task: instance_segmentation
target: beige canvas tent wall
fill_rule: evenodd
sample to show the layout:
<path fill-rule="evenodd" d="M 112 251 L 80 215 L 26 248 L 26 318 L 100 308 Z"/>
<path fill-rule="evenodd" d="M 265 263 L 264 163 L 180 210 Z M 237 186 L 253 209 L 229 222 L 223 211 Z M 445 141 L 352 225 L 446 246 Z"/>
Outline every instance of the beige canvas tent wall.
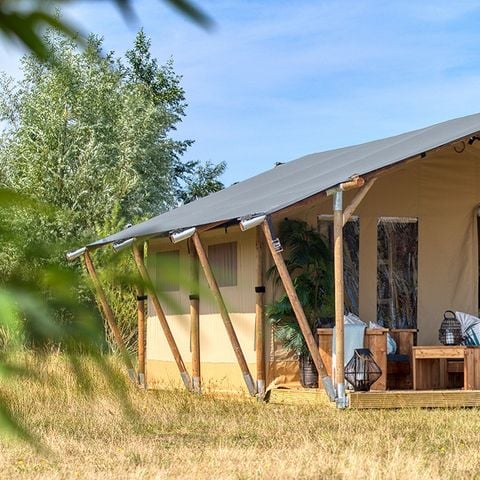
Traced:
<path fill-rule="evenodd" d="M 255 371 L 255 290 L 255 231 L 241 232 L 238 227 L 230 227 L 226 232 L 222 229 L 206 232 L 202 237 L 206 250 L 211 245 L 234 242 L 237 252 L 237 286 L 220 287 L 235 329 L 247 361 L 252 371 Z M 204 390 L 210 387 L 219 390 L 237 390 L 244 385 L 243 378 L 214 300 L 206 283 L 204 275 L 200 272 L 200 329 L 201 363 Z M 147 381 L 149 386 L 180 386 L 178 372 L 150 301 L 148 307 L 147 336 Z M 179 282 L 178 290 L 171 292 L 159 292 L 169 323 L 187 367 L 191 371 L 191 338 L 188 282 Z M 180 260 L 179 265 L 180 278 L 187 278 L 190 273 L 190 258 L 187 241 L 173 246 L 168 239 L 160 239 L 149 242 L 147 261 L 152 272 L 152 278 L 156 283 L 162 273 L 161 261 L 156 269 L 153 265 L 158 252 L 178 251 Z"/>
<path fill-rule="evenodd" d="M 478 313 L 478 262 L 477 207 L 480 203 L 480 151 L 476 142 L 472 145 L 461 143 L 440 148 L 424 157 L 396 167 L 380 176 L 356 211 L 360 225 L 359 263 L 360 267 L 360 317 L 366 321 L 376 321 L 377 307 L 377 222 L 380 217 L 405 217 L 418 219 L 418 313 L 419 343 L 428 345 L 437 343 L 438 330 L 444 311 L 448 309 L 465 311 L 474 314 Z M 254 372 L 255 296 L 255 236 L 253 231 L 240 232 L 237 226 L 209 232 L 203 236 L 207 245 L 229 242 L 238 242 L 238 286 L 222 288 L 245 354 Z M 201 298 L 201 351 L 204 382 L 222 389 L 243 389 L 243 380 L 216 308 L 208 295 Z M 176 384 L 178 375 L 167 347 L 150 308 L 149 309 L 147 352 L 147 379 L 150 385 L 165 383 Z M 268 381 L 283 385 L 294 385 L 298 380 L 297 363 L 293 357 L 273 343 L 269 335 L 266 354 L 269 360 Z M 183 306 L 180 313 L 169 312 L 168 319 L 185 359 L 190 356 L 189 337 L 188 292 L 176 292 L 173 296 Z M 305 206 L 294 207 L 274 217 L 276 222 L 285 217 L 305 220 L 315 228 L 319 215 L 332 213 L 332 198 L 324 196 Z M 182 259 L 180 268 L 187 276 L 188 268 L 188 253 L 184 244 L 179 247 L 165 240 L 149 242 L 149 256 L 166 249 L 180 249 Z M 269 282 L 265 301 L 270 302 L 279 292 Z M 347 205 L 354 194 L 350 193 L 345 200 Z"/>
<path fill-rule="evenodd" d="M 333 191 L 337 200 L 344 196 L 344 204 L 363 196 L 357 188 L 369 182 L 363 191 L 368 193 L 356 210 L 360 222 L 359 247 L 359 314 L 366 321 L 377 320 L 377 260 L 384 262 L 377 250 L 385 235 L 385 219 L 404 217 L 415 226 L 415 285 L 407 287 L 419 293 L 417 322 L 420 343 L 435 343 L 442 312 L 447 308 L 474 313 L 478 311 L 478 257 L 477 206 L 480 202 L 478 170 L 480 113 L 456 119 L 384 139 L 306 156 L 284 164 L 211 195 L 175 209 L 106 237 L 68 254 L 71 260 L 83 255 L 88 267 L 90 251 L 111 244 L 117 249 L 132 246 L 135 260 L 149 290 L 149 312 L 147 350 L 147 381 L 151 385 L 176 381 L 169 351 L 175 359 L 186 387 L 190 389 L 191 383 L 182 358 L 189 359 L 191 343 L 186 301 L 188 293 L 164 278 L 164 271 L 151 264 L 155 257 L 161 258 L 166 250 L 176 250 L 176 267 L 182 279 L 188 278 L 187 243 L 171 246 L 166 237 L 191 237 L 202 260 L 202 268 L 209 277 L 209 289 L 203 284 L 200 293 L 200 325 L 203 374 L 204 380 L 221 389 L 236 389 L 245 379 L 253 396 L 256 391 L 247 367 L 254 362 L 255 305 L 255 241 L 253 232 L 240 232 L 238 226 L 253 216 L 261 220 L 267 248 L 274 258 L 300 325 L 330 398 L 342 409 L 345 405 L 342 353 L 337 356 L 336 394 L 333 389 L 308 328 L 303 309 L 297 298 L 282 256 L 276 249 L 270 228 L 285 217 L 303 219 L 316 227 L 318 216 L 332 213 L 332 198 L 327 195 Z M 295 362 L 285 352 L 281 352 L 266 335 L 266 355 L 270 360 L 267 380 L 287 384 L 295 380 Z M 337 348 L 343 349 L 343 264 L 339 246 L 335 258 L 335 322 L 338 328 Z M 215 253 L 220 265 L 229 263 L 234 272 L 220 288 L 227 304 L 225 309 L 214 281 L 222 276 L 222 271 L 210 273 L 202 242 Z M 148 242 L 148 258 L 156 287 L 151 288 L 140 251 L 143 242 Z M 337 201 L 335 228 L 336 246 L 342 245 L 342 212 Z M 242 364 L 243 375 L 239 370 L 221 324 L 218 309 L 235 348 L 237 361 Z M 168 343 L 168 348 L 155 320 L 152 299 Z M 103 310 L 113 329 L 114 325 L 111 309 L 102 301 Z M 280 293 L 267 284 L 266 303 Z M 230 313 L 240 341 L 237 346 L 228 313 Z M 164 320 L 162 309 L 155 292 L 159 293 L 168 318 Z M 210 289 L 217 297 L 216 307 L 210 296 Z M 356 188 L 354 192 L 339 193 L 348 188 Z M 226 253 L 224 259 L 217 253 L 223 249 Z M 101 286 L 97 283 L 98 295 L 102 297 Z"/>

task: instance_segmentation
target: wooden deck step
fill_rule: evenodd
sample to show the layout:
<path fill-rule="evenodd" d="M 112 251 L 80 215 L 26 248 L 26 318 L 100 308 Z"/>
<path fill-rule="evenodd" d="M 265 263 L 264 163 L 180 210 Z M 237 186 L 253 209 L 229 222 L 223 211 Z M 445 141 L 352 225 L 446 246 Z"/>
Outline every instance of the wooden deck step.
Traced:
<path fill-rule="evenodd" d="M 376 392 L 352 392 L 348 394 L 349 398 L 349 407 L 355 409 L 418 408 L 450 408 L 473 407 L 480 407 L 480 390 L 420 390 L 416 391 L 412 390 L 397 391 L 393 391 Z"/>
<path fill-rule="evenodd" d="M 468 391 L 462 390 L 388 390 L 390 391 L 349 392 L 349 408 L 356 409 L 384 409 L 407 408 L 447 408 L 480 407 L 480 390 L 472 390 Z M 270 395 L 270 403 L 285 405 L 295 405 L 314 404 L 320 407 L 335 408 L 335 403 L 329 401 L 323 389 L 273 389 Z"/>

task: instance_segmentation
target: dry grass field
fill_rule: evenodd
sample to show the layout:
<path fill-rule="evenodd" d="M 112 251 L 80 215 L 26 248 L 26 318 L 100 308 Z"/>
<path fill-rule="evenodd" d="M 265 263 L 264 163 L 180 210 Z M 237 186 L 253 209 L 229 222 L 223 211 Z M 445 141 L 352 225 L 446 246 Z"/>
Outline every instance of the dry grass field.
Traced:
<path fill-rule="evenodd" d="M 216 478 L 223 479 L 278 478 L 297 479 L 320 478 L 391 479 L 480 478 L 480 411 L 473 409 L 455 410 L 337 411 L 329 406 L 302 405 L 290 406 L 263 404 L 247 399 L 220 399 L 207 395 L 201 398 L 188 395 L 183 392 L 144 392 L 131 387 L 128 392 L 131 403 L 136 406 L 137 415 L 124 413 L 116 395 L 90 363 L 88 367 L 95 376 L 95 397 L 90 397 L 79 391 L 62 357 L 52 356 L 41 361 L 42 376 L 49 382 L 22 381 L 14 385 L 2 383 L 2 392 L 14 402 L 15 412 L 43 441 L 52 453 L 40 453 L 26 444 L 11 440 L 2 441 L 0 452 L 0 478 L 38 479 L 91 478 L 109 479 Z"/>

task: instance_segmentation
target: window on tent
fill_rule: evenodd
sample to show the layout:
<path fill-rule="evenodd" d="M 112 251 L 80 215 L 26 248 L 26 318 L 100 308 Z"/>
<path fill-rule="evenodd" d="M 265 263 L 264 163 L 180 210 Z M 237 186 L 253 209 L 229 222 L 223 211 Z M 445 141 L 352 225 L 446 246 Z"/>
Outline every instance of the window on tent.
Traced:
<path fill-rule="evenodd" d="M 237 242 L 229 242 L 218 244 L 208 246 L 208 257 L 215 277 L 219 287 L 237 286 Z"/>
<path fill-rule="evenodd" d="M 180 290 L 180 281 L 179 277 L 180 271 L 180 252 L 177 250 L 172 251 L 158 252 L 154 254 L 154 276 L 157 289 L 161 292 L 172 292 Z"/>
<path fill-rule="evenodd" d="M 377 223 L 377 321 L 380 325 L 390 328 L 416 328 L 417 322 L 418 257 L 418 218 L 380 217 Z"/>

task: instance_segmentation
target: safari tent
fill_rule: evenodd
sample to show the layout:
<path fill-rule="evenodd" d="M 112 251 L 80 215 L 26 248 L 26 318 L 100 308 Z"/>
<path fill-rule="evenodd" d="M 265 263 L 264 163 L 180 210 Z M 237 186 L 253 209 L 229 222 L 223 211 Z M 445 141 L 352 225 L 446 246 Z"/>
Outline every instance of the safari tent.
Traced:
<path fill-rule="evenodd" d="M 301 327 L 305 316 L 285 266 L 282 248 L 275 231 L 284 218 L 302 220 L 323 233 L 332 247 L 335 272 L 336 378 L 331 379 L 325 356 L 319 355 L 317 341 L 303 330 L 324 388 L 340 407 L 346 405 L 344 389 L 344 310 L 351 310 L 366 322 L 375 322 L 389 329 L 409 329 L 416 332 L 414 345 L 438 346 L 438 332 L 445 310 L 479 314 L 478 208 L 480 204 L 480 114 L 475 114 L 384 139 L 309 155 L 277 166 L 261 174 L 97 241 L 76 252 L 86 257 L 94 275 L 90 252 L 113 244 L 115 248 L 132 247 L 143 278 L 152 281 L 153 288 L 138 295 L 141 338 L 146 334 L 145 351 L 141 340 L 139 369 L 149 388 L 185 385 L 199 391 L 201 387 L 232 391 L 245 390 L 255 395 L 269 387 L 298 387 L 298 361 L 275 341 L 263 308 L 286 290 Z M 273 265 L 279 270 L 282 283 L 276 286 L 264 273 Z M 162 266 L 167 262 L 178 272 L 178 278 L 162 278 Z M 471 391 L 477 395 L 461 402 L 480 402 L 480 393 L 476 387 Z M 146 297 L 146 327 L 141 312 Z M 102 308 L 109 317 L 108 307 L 102 299 Z"/>

